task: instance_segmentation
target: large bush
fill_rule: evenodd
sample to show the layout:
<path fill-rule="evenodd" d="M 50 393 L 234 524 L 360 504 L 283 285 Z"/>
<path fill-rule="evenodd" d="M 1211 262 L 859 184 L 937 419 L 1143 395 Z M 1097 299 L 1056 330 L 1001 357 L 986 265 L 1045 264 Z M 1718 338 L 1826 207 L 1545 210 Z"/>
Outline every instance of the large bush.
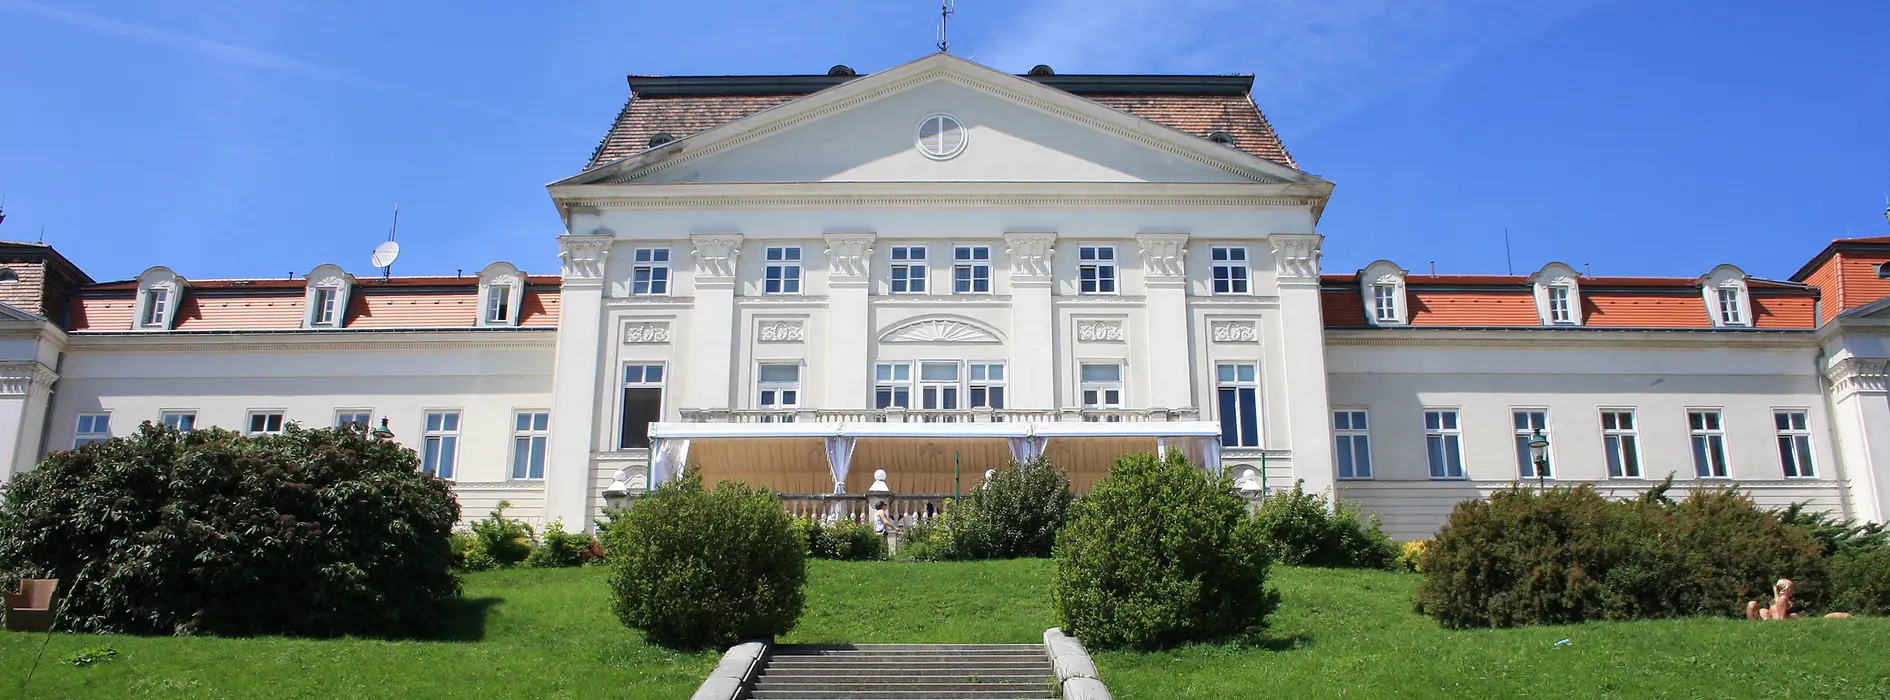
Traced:
<path fill-rule="evenodd" d="M 412 636 L 432 633 L 441 619 L 442 605 L 460 593 L 447 540 L 460 512 L 446 482 L 419 472 L 416 454 L 394 442 L 374 439 L 356 431 L 287 429 L 282 435 L 249 437 L 216 428 L 183 433 L 146 423 L 133 435 L 50 455 L 36 469 L 13 477 L 0 506 L 0 568 L 9 577 L 59 578 L 63 608 L 57 622 L 65 630 L 107 633 L 160 634 Z"/>
<path fill-rule="evenodd" d="M 1840 520 L 1824 512 L 1805 511 L 1803 504 L 1794 504 L 1777 514 L 1782 522 L 1802 529 L 1818 543 L 1823 554 L 1829 557 L 1829 574 L 1823 597 L 1829 610 L 1877 615 L 1890 614 L 1890 534 L 1881 523 L 1859 523 L 1854 520 Z"/>
<path fill-rule="evenodd" d="M 1663 485 L 1636 499 L 1609 501 L 1588 485 L 1540 492 L 1519 486 L 1458 505 L 1421 560 L 1426 576 L 1417 593 L 1416 608 L 1450 627 L 1506 626 L 1697 615 L 1743 615 L 1744 601 L 1765 599 L 1776 578 L 1793 578 L 1806 602 L 1817 601 L 1826 568 L 1811 537 L 1758 509 L 1748 498 L 1728 490 L 1698 490 L 1676 505 L 1665 498 Z"/>
<path fill-rule="evenodd" d="M 1047 458 L 1040 457 L 1023 464 L 1013 463 L 997 470 L 991 480 L 956 503 L 950 511 L 947 527 L 951 529 L 951 557 L 959 559 L 991 559 L 1050 556 L 1058 531 L 1066 524 L 1074 497 L 1067 476 L 1053 467 Z"/>
<path fill-rule="evenodd" d="M 1267 495 L 1255 514 L 1256 523 L 1281 563 L 1299 566 L 1391 568 L 1400 554 L 1400 545 L 1386 534 L 1376 516 L 1366 517 L 1356 504 L 1341 503 L 1329 507 L 1325 495 L 1304 493 L 1303 482 L 1296 481 L 1291 489 Z"/>
<path fill-rule="evenodd" d="M 613 610 L 626 625 L 642 630 L 650 642 L 676 648 L 724 647 L 745 638 L 768 638 L 791 630 L 803 610 L 807 544 L 795 520 L 784 512 L 777 497 L 766 490 L 758 492 L 739 482 L 721 482 L 714 491 L 706 490 L 695 472 L 678 481 L 661 486 L 614 518 L 606 533 Z"/>
<path fill-rule="evenodd" d="M 1208 476 L 1174 452 L 1164 461 L 1143 453 L 1120 458 L 1112 471 L 1076 506 L 1074 518 L 1056 539 L 1053 603 L 1064 630 L 1095 647 L 1151 649 L 1249 636 L 1261 630 L 1278 601 L 1277 593 L 1264 587 L 1270 563 L 1268 548 L 1229 479 Z"/>

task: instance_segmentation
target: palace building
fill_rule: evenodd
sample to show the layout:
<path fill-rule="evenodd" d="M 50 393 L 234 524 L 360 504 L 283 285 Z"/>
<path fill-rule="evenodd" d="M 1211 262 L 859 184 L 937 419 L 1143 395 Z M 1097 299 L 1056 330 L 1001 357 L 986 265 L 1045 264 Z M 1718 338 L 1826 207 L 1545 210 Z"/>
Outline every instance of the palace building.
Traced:
<path fill-rule="evenodd" d="M 1674 475 L 1678 489 L 1736 484 L 1770 507 L 1792 503 L 1881 522 L 1890 508 L 1890 238 L 1834 241 L 1787 281 L 1753 278 L 1731 264 L 1661 278 L 1589 276 L 1558 262 L 1527 276 L 1423 274 L 1381 260 L 1354 272 L 1322 270 L 1318 224 L 1334 184 L 1301 170 L 1252 100 L 1246 76 L 1005 74 L 941 53 L 871 75 L 630 77 L 631 97 L 582 171 L 548 186 L 565 230 L 531 243 L 520 258 L 456 277 L 358 277 L 331 263 L 295 279 L 194 280 L 184 259 L 121 282 L 96 282 L 46 245 L 0 244 L 0 448 L 9 454 L 0 475 L 28 469 L 45 453 L 129 433 L 146 420 L 185 429 L 214 425 L 250 432 L 382 421 L 436 474 L 454 481 L 468 519 L 507 499 L 525 520 L 589 524 L 620 469 L 631 492 L 694 469 L 709 479 L 744 479 L 811 502 L 882 486 L 927 503 L 978 486 L 987 468 L 1045 454 L 1086 490 L 1126 451 L 1178 450 L 1256 490 L 1304 485 L 1377 512 L 1398 538 L 1428 536 L 1458 502 L 1517 482 L 1588 483 L 1624 496 Z M 1550 442 L 1540 462 L 1527 444 Z"/>

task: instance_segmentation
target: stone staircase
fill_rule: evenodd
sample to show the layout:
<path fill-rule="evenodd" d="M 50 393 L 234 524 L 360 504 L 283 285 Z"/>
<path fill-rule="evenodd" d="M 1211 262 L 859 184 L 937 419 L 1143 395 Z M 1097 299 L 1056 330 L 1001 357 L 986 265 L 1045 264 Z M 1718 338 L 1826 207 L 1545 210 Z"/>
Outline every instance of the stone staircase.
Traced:
<path fill-rule="evenodd" d="M 1058 698 L 1052 667 L 1043 644 L 953 645 L 861 644 L 834 646 L 803 646 L 787 645 L 774 647 L 748 697 L 754 700 L 839 700 L 974 699 L 1047 700 Z"/>

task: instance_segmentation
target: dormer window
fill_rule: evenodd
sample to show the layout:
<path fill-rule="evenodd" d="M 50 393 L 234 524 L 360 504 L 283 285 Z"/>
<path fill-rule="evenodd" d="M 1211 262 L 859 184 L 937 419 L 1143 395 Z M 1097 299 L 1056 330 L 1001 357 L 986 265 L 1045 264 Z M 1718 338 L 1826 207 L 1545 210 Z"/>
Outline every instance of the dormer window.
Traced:
<path fill-rule="evenodd" d="M 165 319 L 169 311 L 169 289 L 146 289 L 144 293 L 143 313 L 141 317 L 140 326 L 147 328 L 163 328 Z"/>
<path fill-rule="evenodd" d="M 336 319 L 336 290 L 329 288 L 318 288 L 313 299 L 313 317 L 311 325 L 324 326 L 334 326 Z"/>
<path fill-rule="evenodd" d="M 341 328 L 344 324 L 349 297 L 355 279 L 336 265 L 326 264 L 318 267 L 307 275 L 307 288 L 304 326 L 308 328 Z"/>
<path fill-rule="evenodd" d="M 1578 273 L 1565 263 L 1551 262 L 1530 278 L 1540 322 L 1546 326 L 1579 326 L 1583 324 L 1580 294 L 1580 279 Z"/>
<path fill-rule="evenodd" d="M 495 262 L 480 272 L 478 327 L 515 327 L 519 325 L 525 284 L 527 279 L 525 274 L 509 263 Z"/>
<path fill-rule="evenodd" d="M 148 269 L 137 278 L 137 295 L 135 305 L 134 330 L 170 330 L 176 327 L 177 312 L 182 303 L 187 282 L 168 268 L 160 266 Z"/>
<path fill-rule="evenodd" d="M 1573 318 L 1570 310 L 1571 288 L 1565 285 L 1555 285 L 1547 289 L 1550 324 L 1563 324 L 1572 323 Z"/>
<path fill-rule="evenodd" d="M 1739 289 L 1722 288 L 1717 290 L 1718 294 L 1719 325 L 1735 326 L 1746 325 L 1745 315 L 1742 308 Z"/>
<path fill-rule="evenodd" d="M 1731 265 L 1720 265 L 1701 279 L 1702 292 L 1707 311 L 1714 327 L 1728 328 L 1751 327 L 1754 319 L 1748 288 L 1749 275 Z"/>
<path fill-rule="evenodd" d="M 1360 272 L 1361 295 L 1364 302 L 1367 320 L 1374 326 L 1397 326 L 1408 324 L 1408 311 L 1406 302 L 1405 271 L 1388 261 L 1381 260 L 1373 263 Z"/>

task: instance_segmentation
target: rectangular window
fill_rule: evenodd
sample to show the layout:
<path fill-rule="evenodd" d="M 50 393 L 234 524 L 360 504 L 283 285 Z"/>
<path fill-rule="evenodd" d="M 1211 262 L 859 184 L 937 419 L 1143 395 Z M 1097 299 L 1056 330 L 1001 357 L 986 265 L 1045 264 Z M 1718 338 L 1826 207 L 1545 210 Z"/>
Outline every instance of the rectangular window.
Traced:
<path fill-rule="evenodd" d="M 1744 325 L 1744 315 L 1740 303 L 1740 294 L 1738 289 L 1727 289 L 1723 288 L 1718 290 L 1719 311 L 1723 325 Z"/>
<path fill-rule="evenodd" d="M 1546 423 L 1546 411 L 1539 409 L 1518 409 L 1513 411 L 1513 423 L 1517 460 L 1520 477 L 1526 479 L 1538 479 L 1537 470 L 1529 444 L 1538 432 L 1547 441 L 1548 429 Z M 1549 460 L 1549 455 L 1545 452 L 1540 478 L 1553 478 L 1552 465 Z"/>
<path fill-rule="evenodd" d="M 248 418 L 247 433 L 251 435 L 270 435 L 282 433 L 285 413 L 278 410 L 249 411 Z"/>
<path fill-rule="evenodd" d="M 1806 411 L 1796 410 L 1777 410 L 1774 414 L 1780 458 L 1784 476 L 1790 478 L 1809 478 L 1814 476 L 1810 432 L 1808 428 L 1808 415 Z"/>
<path fill-rule="evenodd" d="M 1551 323 L 1562 324 L 1573 323 L 1573 317 L 1570 306 L 1571 288 L 1564 286 L 1550 286 L 1546 289 L 1550 321 Z"/>
<path fill-rule="evenodd" d="M 1687 412 L 1693 464 L 1698 478 L 1724 478 L 1729 477 L 1721 412 L 1716 410 L 1693 410 Z"/>
<path fill-rule="evenodd" d="M 491 323 L 508 323 L 511 319 L 510 296 L 510 285 L 494 285 L 488 286 L 488 295 L 486 311 L 486 322 Z"/>
<path fill-rule="evenodd" d="M 650 447 L 649 424 L 661 421 L 665 366 L 660 364 L 633 364 L 625 366 L 620 424 L 620 449 L 645 448 Z"/>
<path fill-rule="evenodd" d="M 632 296 L 663 296 L 669 293 L 669 271 L 670 250 L 666 248 L 636 248 L 633 253 L 633 265 Z"/>
<path fill-rule="evenodd" d="M 954 265 L 953 270 L 954 294 L 985 294 L 991 292 L 991 249 L 987 246 L 955 246 L 954 251 Z"/>
<path fill-rule="evenodd" d="M 168 303 L 168 290 L 162 289 L 151 289 L 146 291 L 144 316 L 141 320 L 141 325 L 147 327 L 161 327 Z"/>
<path fill-rule="evenodd" d="M 548 438 L 548 412 L 519 411 L 515 413 L 512 479 L 543 479 Z"/>
<path fill-rule="evenodd" d="M 781 294 L 792 295 L 801 293 L 802 271 L 801 262 L 801 248 L 797 246 L 765 247 L 765 255 L 764 294 Z"/>
<path fill-rule="evenodd" d="M 1079 246 L 1079 263 L 1080 291 L 1084 294 L 1117 294 L 1117 284 L 1115 257 L 1115 248 L 1111 246 Z"/>
<path fill-rule="evenodd" d="M 892 246 L 891 251 L 891 265 L 890 288 L 892 293 L 925 293 L 927 272 L 926 261 L 926 248 L 922 246 Z"/>
<path fill-rule="evenodd" d="M 74 438 L 74 448 L 84 445 L 103 442 L 111 439 L 110 428 L 110 415 L 106 413 L 78 414 Z"/>
<path fill-rule="evenodd" d="M 422 472 L 444 479 L 454 479 L 460 422 L 460 413 L 456 410 L 428 411 L 424 414 L 423 456 Z"/>
<path fill-rule="evenodd" d="M 1396 286 L 1389 284 L 1378 284 L 1373 286 L 1374 312 L 1376 321 L 1382 323 L 1396 323 L 1399 319 L 1396 295 Z"/>
<path fill-rule="evenodd" d="M 1427 456 L 1431 478 L 1436 479 L 1465 479 L 1462 458 L 1461 431 L 1456 410 L 1425 410 L 1424 414 Z"/>
<path fill-rule="evenodd" d="M 336 319 L 336 305 L 338 294 L 338 290 L 328 287 L 319 287 L 315 290 L 313 303 L 314 309 L 312 325 L 321 326 L 334 326 Z"/>
<path fill-rule="evenodd" d="M 1335 458 L 1337 466 L 1337 477 L 1341 479 L 1371 479 L 1372 472 L 1367 412 L 1362 410 L 1338 410 L 1333 413 L 1335 440 Z"/>
<path fill-rule="evenodd" d="M 757 368 L 757 407 L 763 409 L 782 409 L 799 407 L 800 380 L 798 364 L 760 364 Z"/>
<path fill-rule="evenodd" d="M 1642 478 L 1638 450 L 1638 436 L 1633 410 L 1604 410 L 1601 414 L 1602 431 L 1604 439 L 1604 450 L 1610 478 Z"/>
<path fill-rule="evenodd" d="M 959 394 L 960 388 L 959 377 L 960 365 L 956 362 L 921 362 L 919 384 L 921 400 L 921 408 L 931 410 L 955 410 L 959 408 Z"/>
<path fill-rule="evenodd" d="M 1081 407 L 1096 409 L 1121 408 L 1123 404 L 1122 366 L 1118 364 L 1081 364 L 1080 369 L 1080 387 Z"/>
<path fill-rule="evenodd" d="M 163 411 L 161 415 L 161 422 L 167 427 L 184 432 L 192 431 L 195 426 L 196 411 Z"/>
<path fill-rule="evenodd" d="M 372 427 L 371 411 L 352 409 L 341 409 L 336 411 L 335 427 L 340 428 L 368 429 Z"/>
<path fill-rule="evenodd" d="M 875 407 L 879 409 L 911 407 L 911 365 L 906 363 L 878 363 L 875 372 Z"/>
<path fill-rule="evenodd" d="M 1211 256 L 1213 263 L 1213 293 L 1219 295 L 1244 295 L 1250 293 L 1249 269 L 1246 247 L 1211 247 Z"/>
<path fill-rule="evenodd" d="M 1224 446 L 1260 447 L 1259 420 L 1259 409 L 1257 399 L 1257 366 L 1253 364 L 1217 364 L 1217 391 L 1219 411 Z"/>
<path fill-rule="evenodd" d="M 968 405 L 972 408 L 1004 409 L 1005 405 L 1005 365 L 1001 363 L 974 363 L 969 365 Z"/>

